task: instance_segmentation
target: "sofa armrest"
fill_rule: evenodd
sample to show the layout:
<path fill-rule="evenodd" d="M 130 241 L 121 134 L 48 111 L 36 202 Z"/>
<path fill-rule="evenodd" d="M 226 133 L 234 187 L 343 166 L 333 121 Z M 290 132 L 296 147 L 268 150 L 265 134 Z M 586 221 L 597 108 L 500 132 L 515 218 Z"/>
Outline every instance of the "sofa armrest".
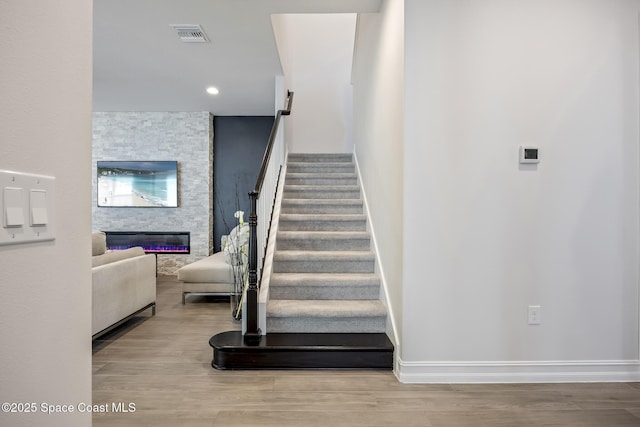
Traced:
<path fill-rule="evenodd" d="M 92 268 L 92 335 L 97 333 L 146 306 L 156 301 L 156 266 L 155 255 L 144 255 L 119 261 Z"/>

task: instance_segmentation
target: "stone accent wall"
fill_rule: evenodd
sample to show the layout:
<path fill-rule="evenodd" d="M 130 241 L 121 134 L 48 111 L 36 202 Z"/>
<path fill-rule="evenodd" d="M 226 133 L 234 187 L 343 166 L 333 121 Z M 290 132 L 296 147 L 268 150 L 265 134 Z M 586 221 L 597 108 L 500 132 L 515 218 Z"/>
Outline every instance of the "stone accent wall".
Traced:
<path fill-rule="evenodd" d="M 191 255 L 158 254 L 158 275 L 174 275 L 177 268 L 212 254 L 213 218 L 213 116 L 208 112 L 97 112 L 93 114 L 92 173 L 93 230 L 120 231 L 189 231 L 191 235 Z M 96 163 L 101 160 L 176 160 L 178 164 L 178 208 L 98 208 L 96 198 Z"/>

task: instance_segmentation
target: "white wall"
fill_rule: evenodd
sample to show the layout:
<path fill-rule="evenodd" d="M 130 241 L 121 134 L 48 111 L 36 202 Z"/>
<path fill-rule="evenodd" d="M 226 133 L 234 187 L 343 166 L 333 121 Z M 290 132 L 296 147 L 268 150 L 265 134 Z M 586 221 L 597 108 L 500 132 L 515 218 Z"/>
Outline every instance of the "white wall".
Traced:
<path fill-rule="evenodd" d="M 402 241 L 403 219 L 403 144 L 404 56 L 404 21 L 402 0 L 385 0 L 379 13 L 359 15 L 354 72 L 354 132 L 355 152 L 368 205 L 370 225 L 376 242 L 380 259 L 379 266 L 387 290 L 391 317 L 398 331 L 402 330 L 402 264 L 403 254 Z M 402 343 L 395 336 L 396 346 Z M 391 328 L 390 337 L 397 334 Z"/>
<path fill-rule="evenodd" d="M 92 415 L 84 413 L 46 415 L 39 411 L 41 403 L 66 404 L 91 403 L 91 293 L 90 289 L 91 171 L 92 2 L 80 0 L 49 2 L 26 2 L 19 0 L 3 0 L 0 7 L 0 51 L 2 55 L 0 74 L 0 169 L 49 175 L 56 177 L 55 192 L 56 239 L 52 242 L 0 247 L 0 393 L 2 402 L 34 402 L 39 412 L 30 414 L 0 413 L 0 426 L 88 426 Z M 37 31 L 24 32 L 25 23 Z"/>
<path fill-rule="evenodd" d="M 290 42 L 291 38 L 289 27 L 290 18 L 290 14 L 274 14 L 271 17 L 274 36 L 283 73 L 281 76 L 276 76 L 275 95 L 276 104 L 274 114 L 280 109 L 286 108 L 284 101 L 281 101 L 281 97 L 286 97 L 286 92 L 290 90 L 294 92 L 294 101 L 296 98 L 295 90 L 292 84 L 291 75 L 286 71 L 291 70 L 291 56 L 293 52 Z M 291 116 L 289 115 L 281 120 L 281 127 L 277 134 L 279 138 L 282 137 L 284 142 L 288 147 L 287 141 L 293 141 L 293 125 Z"/>
<path fill-rule="evenodd" d="M 405 380 L 431 380 L 459 372 L 481 380 L 488 368 L 482 362 L 497 361 L 506 369 L 530 369 L 510 362 L 547 361 L 561 370 L 564 362 L 584 370 L 612 372 L 618 368 L 598 364 L 621 360 L 626 373 L 638 380 L 638 189 L 638 79 L 638 2 L 634 0 L 459 0 L 405 0 L 406 74 L 404 170 L 404 216 L 403 375 Z M 518 148 L 522 143 L 540 146 L 541 162 L 536 167 L 518 167 Z M 542 325 L 527 326 L 527 305 L 542 305 Z M 549 367 L 533 363 L 541 375 Z"/>
<path fill-rule="evenodd" d="M 295 94 L 292 115 L 287 118 L 287 137 L 290 152 L 351 152 L 353 144 L 352 139 L 352 89 L 350 83 L 356 14 L 287 14 L 274 16 L 272 20 L 285 77 L 285 82 Z"/>

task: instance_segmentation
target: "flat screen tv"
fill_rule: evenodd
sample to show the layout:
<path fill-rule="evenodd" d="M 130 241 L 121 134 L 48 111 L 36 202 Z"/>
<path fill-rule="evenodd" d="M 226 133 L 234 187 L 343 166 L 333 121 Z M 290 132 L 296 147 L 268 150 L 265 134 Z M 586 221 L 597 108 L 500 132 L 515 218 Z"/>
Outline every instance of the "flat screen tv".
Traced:
<path fill-rule="evenodd" d="M 97 161 L 97 207 L 178 207 L 177 174 L 177 161 Z"/>

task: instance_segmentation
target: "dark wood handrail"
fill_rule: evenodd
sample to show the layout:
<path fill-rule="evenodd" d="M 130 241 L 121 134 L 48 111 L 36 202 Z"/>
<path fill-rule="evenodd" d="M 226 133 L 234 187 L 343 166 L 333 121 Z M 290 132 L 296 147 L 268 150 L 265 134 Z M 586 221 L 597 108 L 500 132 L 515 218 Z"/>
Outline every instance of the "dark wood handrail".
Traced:
<path fill-rule="evenodd" d="M 279 127 L 281 116 L 286 115 L 290 115 L 294 93 L 288 90 L 287 95 L 288 100 L 286 109 L 278 111 L 275 118 L 263 158 L 261 168 L 253 191 L 249 192 L 250 204 L 250 210 L 248 223 L 249 227 L 248 281 L 246 297 L 246 306 L 247 310 L 246 317 L 246 328 L 244 340 L 247 345 L 255 345 L 259 344 L 261 337 L 261 331 L 258 325 L 258 293 L 259 289 L 257 281 L 258 248 L 257 247 L 257 202 L 263 185 L 269 162 L 272 150 Z"/>
<path fill-rule="evenodd" d="M 290 115 L 294 93 L 288 90 L 287 95 L 288 101 L 285 109 L 278 110 L 270 134 L 267 146 L 263 158 L 260 171 L 254 188 L 254 192 L 260 193 L 262 187 L 269 162 L 273 146 L 279 127 L 281 116 L 286 115 Z"/>

